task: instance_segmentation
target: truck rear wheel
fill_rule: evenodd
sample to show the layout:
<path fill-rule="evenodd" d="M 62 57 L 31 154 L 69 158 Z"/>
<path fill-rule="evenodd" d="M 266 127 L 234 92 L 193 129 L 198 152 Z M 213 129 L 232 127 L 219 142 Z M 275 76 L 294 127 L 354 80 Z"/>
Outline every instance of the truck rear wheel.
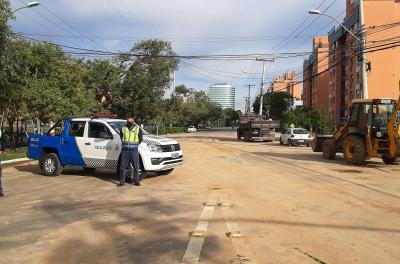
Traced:
<path fill-rule="evenodd" d="M 333 140 L 326 140 L 323 145 L 323 157 L 324 159 L 331 160 L 335 159 L 336 155 L 336 150 L 335 141 Z"/>
<path fill-rule="evenodd" d="M 42 171 L 44 175 L 49 176 L 56 176 L 60 175 L 63 169 L 63 168 L 57 155 L 58 154 L 52 153 L 47 153 L 41 158 L 40 162 L 40 166 Z"/>
<path fill-rule="evenodd" d="M 237 131 L 237 139 L 240 140 L 241 140 L 242 137 L 240 131 Z"/>
<path fill-rule="evenodd" d="M 359 137 L 361 136 L 350 135 L 345 139 L 344 148 L 344 156 L 347 162 L 354 165 L 361 165 L 365 163 L 367 157 L 367 153 L 366 144 L 363 138 Z"/>
<path fill-rule="evenodd" d="M 244 134 L 245 141 L 248 142 L 250 141 L 250 136 L 248 131 L 245 131 Z"/>

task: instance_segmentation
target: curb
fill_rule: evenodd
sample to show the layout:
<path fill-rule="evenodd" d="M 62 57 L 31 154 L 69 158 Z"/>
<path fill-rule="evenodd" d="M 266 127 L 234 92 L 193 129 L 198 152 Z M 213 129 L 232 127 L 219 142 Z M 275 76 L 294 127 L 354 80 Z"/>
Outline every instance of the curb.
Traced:
<path fill-rule="evenodd" d="M 30 159 L 26 158 L 21 158 L 19 159 L 9 160 L 5 161 L 1 161 L 1 164 L 4 165 L 12 164 L 21 162 L 30 161 Z"/>

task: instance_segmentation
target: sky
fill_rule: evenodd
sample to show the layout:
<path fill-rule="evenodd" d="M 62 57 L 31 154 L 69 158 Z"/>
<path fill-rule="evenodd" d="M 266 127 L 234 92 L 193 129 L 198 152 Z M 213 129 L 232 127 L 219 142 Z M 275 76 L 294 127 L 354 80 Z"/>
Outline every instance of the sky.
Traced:
<path fill-rule="evenodd" d="M 150 38 L 156 38 L 170 41 L 175 52 L 180 55 L 197 55 L 266 53 L 312 51 L 312 36 L 325 34 L 336 25 L 328 18 L 309 15 L 308 9 L 319 8 L 342 20 L 344 15 L 346 0 L 178 0 L 40 0 L 40 6 L 30 9 L 25 9 L 16 13 L 16 19 L 10 23 L 14 31 L 25 34 L 31 38 L 71 46 L 95 50 L 118 51 L 127 51 L 138 41 Z M 257 85 L 250 91 L 253 98 L 259 91 L 262 72 L 262 63 L 254 61 L 202 61 L 190 60 L 181 63 L 176 74 L 176 84 L 183 84 L 194 89 L 207 91 L 210 85 L 217 82 L 229 83 L 236 87 L 236 109 L 244 110 L 244 98 L 247 94 L 246 84 Z M 304 57 L 281 59 L 266 64 L 266 82 L 271 81 L 273 77 L 289 70 L 301 73 Z M 10 0 L 14 10 L 30 1 L 22 0 Z"/>

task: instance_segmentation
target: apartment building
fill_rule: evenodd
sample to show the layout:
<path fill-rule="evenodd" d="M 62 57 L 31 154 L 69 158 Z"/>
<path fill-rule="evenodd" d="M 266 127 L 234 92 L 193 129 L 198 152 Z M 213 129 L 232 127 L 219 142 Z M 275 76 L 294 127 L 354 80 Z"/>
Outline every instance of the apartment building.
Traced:
<path fill-rule="evenodd" d="M 400 82 L 400 48 L 395 46 L 400 38 L 400 1 L 396 0 L 346 0 L 346 15 L 343 22 L 344 26 L 352 32 L 358 38 L 365 37 L 366 46 L 365 50 L 366 58 L 367 82 L 364 90 L 363 78 L 362 47 L 361 42 L 350 34 L 341 26 L 334 27 L 328 34 L 328 41 L 323 43 L 329 46 L 328 67 L 324 67 L 323 57 L 315 48 L 318 37 L 313 41 L 314 53 L 304 64 L 304 78 L 303 99 L 306 106 L 321 110 L 321 106 L 327 105 L 328 110 L 332 115 L 337 124 L 343 119 L 347 118 L 348 108 L 352 100 L 364 98 L 398 98 Z M 327 71 L 326 78 L 328 85 L 324 81 L 320 81 L 315 77 L 319 72 Z M 327 92 L 327 97 L 318 95 Z"/>
<path fill-rule="evenodd" d="M 309 58 L 304 61 L 303 68 L 303 77 L 304 81 L 303 86 L 303 91 L 302 98 L 304 106 L 308 108 L 312 108 L 318 110 L 322 112 L 328 112 L 329 94 L 328 88 L 329 76 L 328 70 L 329 64 L 329 44 L 327 36 L 318 36 L 313 39 L 313 54 Z"/>
<path fill-rule="evenodd" d="M 298 101 L 301 100 L 302 88 L 301 83 L 300 85 L 299 80 L 295 72 L 287 72 L 282 75 L 278 76 L 276 76 L 271 84 L 270 89 L 271 92 L 276 92 L 283 91 L 289 93 L 293 96 L 294 100 Z"/>

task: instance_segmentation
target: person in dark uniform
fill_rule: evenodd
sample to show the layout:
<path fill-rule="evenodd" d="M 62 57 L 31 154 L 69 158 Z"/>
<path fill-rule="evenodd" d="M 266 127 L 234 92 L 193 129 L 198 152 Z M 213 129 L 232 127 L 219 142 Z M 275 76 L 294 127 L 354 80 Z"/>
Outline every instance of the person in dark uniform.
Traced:
<path fill-rule="evenodd" d="M 120 135 L 122 143 L 122 148 L 120 156 L 120 182 L 118 186 L 120 187 L 125 185 L 126 175 L 129 170 L 131 163 L 133 167 L 133 176 L 132 183 L 137 186 L 140 186 L 139 163 L 139 157 L 138 148 L 143 139 L 143 134 L 142 130 L 135 122 L 134 117 L 127 117 L 127 125 L 122 128 L 120 132 Z"/>
<path fill-rule="evenodd" d="M 2 185 L 2 169 L 1 160 L 3 153 L 5 149 L 5 143 L 3 139 L 5 138 L 3 137 L 2 136 L 0 132 L 0 198 L 3 197 L 4 197 L 4 191 Z"/>

